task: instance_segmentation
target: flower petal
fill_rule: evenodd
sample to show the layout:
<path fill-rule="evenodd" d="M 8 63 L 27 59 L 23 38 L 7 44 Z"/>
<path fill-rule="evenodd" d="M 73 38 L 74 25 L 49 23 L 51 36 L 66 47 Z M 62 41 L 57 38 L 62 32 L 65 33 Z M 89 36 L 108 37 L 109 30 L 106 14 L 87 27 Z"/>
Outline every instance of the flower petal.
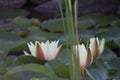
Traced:
<path fill-rule="evenodd" d="M 93 56 L 94 56 L 95 48 L 95 38 L 90 38 L 90 42 L 88 46 L 90 49 Z"/>
<path fill-rule="evenodd" d="M 45 58 L 47 61 L 48 51 L 49 51 L 48 48 L 49 41 L 44 42 L 46 43 L 42 42 L 41 42 L 40 46 L 43 52 Z"/>
<path fill-rule="evenodd" d="M 94 51 L 94 58 L 98 57 L 100 54 L 99 49 L 99 45 L 96 37 L 94 47 L 95 48 Z"/>
<path fill-rule="evenodd" d="M 26 56 L 31 56 L 28 52 L 24 51 L 23 51 Z"/>
<path fill-rule="evenodd" d="M 59 51 L 61 47 L 58 47 L 58 43 L 59 41 L 52 41 L 52 42 L 47 43 L 47 50 L 45 54 L 45 58 L 47 61 L 50 61 L 56 59 L 59 54 Z M 57 47 L 58 47 L 58 48 Z"/>
<path fill-rule="evenodd" d="M 55 59 L 59 56 L 60 50 L 62 46 L 63 45 L 60 45 L 57 50 L 56 55 L 54 59 Z"/>
<path fill-rule="evenodd" d="M 42 49 L 40 43 L 36 42 L 36 57 L 42 60 L 45 60 L 44 54 Z"/>
<path fill-rule="evenodd" d="M 86 67 L 90 65 L 93 61 L 93 57 L 91 53 L 90 48 L 88 48 L 87 52 L 87 56 Z"/>
<path fill-rule="evenodd" d="M 100 55 L 103 51 L 105 46 L 105 39 L 102 39 L 99 49 L 100 49 Z"/>
<path fill-rule="evenodd" d="M 85 68 L 86 64 L 87 56 L 87 51 L 84 45 L 85 44 L 80 44 L 82 45 L 78 45 L 79 49 L 79 54 L 80 64 L 81 68 Z"/>
<path fill-rule="evenodd" d="M 35 45 L 31 42 L 27 44 L 31 53 L 35 58 L 36 55 L 36 49 Z"/>
<path fill-rule="evenodd" d="M 48 42 L 50 41 L 48 39 L 45 43 L 43 42 L 39 43 L 38 41 L 35 42 L 35 46 L 32 42 L 28 43 L 28 48 L 29 46 L 30 51 L 33 56 L 43 60 L 49 61 L 53 60 L 58 57 L 60 49 L 62 45 L 61 45 L 58 47 L 59 40 L 57 41 Z M 24 51 L 27 56 L 28 54 Z"/>

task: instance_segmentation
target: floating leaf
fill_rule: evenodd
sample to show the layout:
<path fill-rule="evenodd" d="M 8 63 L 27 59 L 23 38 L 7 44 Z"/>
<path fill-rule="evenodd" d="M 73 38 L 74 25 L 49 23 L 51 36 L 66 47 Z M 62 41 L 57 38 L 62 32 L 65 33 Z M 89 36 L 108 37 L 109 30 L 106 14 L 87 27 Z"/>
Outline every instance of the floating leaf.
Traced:
<path fill-rule="evenodd" d="M 45 29 L 46 29 L 52 32 L 64 32 L 64 27 L 63 26 L 62 19 L 50 19 L 52 20 L 45 21 L 42 23 L 41 24 L 42 28 Z M 78 30 L 80 30 L 87 29 L 87 28 L 92 26 L 95 25 L 95 21 L 92 19 L 91 19 L 82 18 L 78 19 Z M 64 22 L 66 21 L 65 19 Z"/>
<path fill-rule="evenodd" d="M 111 60 L 107 61 L 108 65 L 109 65 L 113 68 L 118 69 L 116 70 L 120 71 L 120 58 L 112 58 L 114 59 L 109 59 Z"/>
<path fill-rule="evenodd" d="M 118 18 L 117 17 L 113 15 L 103 14 L 87 14 L 89 15 L 85 15 L 81 17 L 87 19 L 92 19 L 96 21 L 96 24 L 102 25 L 106 25 L 111 23 L 112 22 L 116 20 L 118 20 Z"/>
<path fill-rule="evenodd" d="M 120 29 L 116 28 L 113 28 L 111 29 L 105 33 L 103 37 L 108 41 L 113 41 L 111 40 L 117 41 L 115 40 L 120 40 L 120 36 L 119 38 L 120 34 L 119 31 L 120 33 Z"/>
<path fill-rule="evenodd" d="M 3 74 L 7 72 L 7 69 L 5 67 L 1 67 L 3 68 L 0 68 L 0 74 Z"/>
<path fill-rule="evenodd" d="M 46 40 L 50 39 L 48 40 L 56 40 L 54 39 L 58 40 L 56 39 L 62 34 L 57 33 L 45 32 L 47 31 L 39 30 L 33 30 L 35 31 L 31 31 L 28 36 L 28 37 L 25 38 L 30 41 L 30 40 L 33 41 L 37 41 L 35 40 L 41 41 Z"/>
<path fill-rule="evenodd" d="M 27 64 L 25 65 L 17 66 L 14 68 L 10 70 L 6 73 L 4 77 L 6 77 L 14 74 L 18 72 L 24 71 L 28 71 L 40 73 L 45 75 L 49 77 L 50 78 L 56 78 L 57 77 L 53 71 L 42 65 L 38 64 Z"/>
<path fill-rule="evenodd" d="M 6 51 L 10 51 L 8 50 L 15 47 L 18 45 L 19 45 L 25 41 L 21 40 L 23 39 L 17 36 L 17 35 L 10 32 L 3 32 L 1 33 L 0 34 L 0 50 Z"/>
<path fill-rule="evenodd" d="M 56 67 L 55 68 L 54 70 L 56 74 L 60 77 L 70 79 L 70 75 L 69 66 L 67 65 L 60 65 Z"/>
<path fill-rule="evenodd" d="M 51 79 L 47 78 L 33 78 L 30 80 L 67 80 L 69 79 L 59 78 Z"/>
<path fill-rule="evenodd" d="M 117 21 L 113 21 L 111 24 L 112 27 L 119 27 L 120 29 L 120 20 L 115 20 Z"/>
<path fill-rule="evenodd" d="M 102 63 L 98 65 L 97 64 L 94 64 L 94 65 L 93 64 L 88 68 L 89 74 L 91 75 L 90 77 L 93 77 L 94 78 L 94 80 L 104 80 L 107 79 L 107 74 L 106 73 L 107 73 L 107 70 L 105 69 L 105 66 L 101 65 Z M 101 65 L 101 66 L 100 65 Z"/>
<path fill-rule="evenodd" d="M 43 61 L 32 56 L 27 56 L 23 55 L 19 57 L 18 58 L 15 63 L 18 65 L 28 64 L 33 63 L 34 63 L 43 64 L 41 65 L 45 64 L 46 61 Z"/>
<path fill-rule="evenodd" d="M 50 19 L 52 20 L 45 21 L 41 23 L 42 28 L 45 29 L 46 29 L 53 32 L 63 32 L 64 30 L 63 26 L 62 19 Z"/>
<path fill-rule="evenodd" d="M 18 56 L 23 54 L 23 51 L 28 51 L 29 50 L 27 44 L 28 43 L 24 43 L 22 44 L 21 44 L 13 48 L 9 49 L 8 55 L 17 55 Z"/>
<path fill-rule="evenodd" d="M 112 76 L 116 74 L 118 72 L 116 71 L 118 70 L 114 69 L 110 68 L 112 69 L 108 69 L 108 72 L 109 76 Z"/>
<path fill-rule="evenodd" d="M 80 17 L 79 19 L 78 17 L 78 30 L 82 30 L 87 29 L 90 27 L 95 25 L 96 21 L 93 19 L 88 18 L 88 19 Z"/>
<path fill-rule="evenodd" d="M 115 53 L 109 49 L 107 48 L 105 48 L 105 49 L 101 55 L 100 54 L 99 58 L 105 61 L 110 60 L 108 59 L 116 58 L 117 57 Z"/>
<path fill-rule="evenodd" d="M 111 29 L 104 34 L 103 37 L 104 37 L 106 41 L 111 41 L 115 42 L 119 47 L 120 45 L 120 29 L 118 28 L 113 28 Z"/>
<path fill-rule="evenodd" d="M 28 12 L 24 10 L 20 9 L 1 9 L 0 16 L 2 18 L 13 18 L 17 16 L 27 16 L 28 14 Z"/>
<path fill-rule="evenodd" d="M 31 24 L 30 20 L 24 17 L 18 17 L 14 18 L 12 22 L 13 22 L 13 27 L 16 28 L 14 27 L 19 28 L 24 28 L 32 26 L 31 25 Z"/>

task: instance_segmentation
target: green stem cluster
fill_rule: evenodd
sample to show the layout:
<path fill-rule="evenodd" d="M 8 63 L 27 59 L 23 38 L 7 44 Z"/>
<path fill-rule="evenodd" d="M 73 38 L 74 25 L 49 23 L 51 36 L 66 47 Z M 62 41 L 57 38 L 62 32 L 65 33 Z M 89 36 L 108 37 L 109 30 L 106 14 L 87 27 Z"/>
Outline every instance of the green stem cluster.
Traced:
<path fill-rule="evenodd" d="M 65 2 L 65 12 L 66 10 L 65 17 L 65 21 L 67 22 L 64 22 L 64 18 L 61 4 L 61 0 L 57 0 L 59 1 L 59 5 L 62 18 L 63 22 L 64 30 L 68 37 L 68 43 L 67 41 L 68 45 L 69 43 L 70 49 L 68 52 L 70 55 L 70 60 L 72 63 L 72 64 L 70 68 L 71 76 L 71 80 L 80 80 L 81 78 L 80 69 L 79 56 L 77 55 L 75 50 L 73 50 L 73 45 L 79 44 L 78 39 L 78 33 L 77 18 L 77 6 L 78 0 L 75 0 L 74 5 L 74 10 L 73 12 L 72 7 L 71 0 L 64 0 Z M 79 52 L 77 49 L 77 54 Z M 74 15 L 73 13 L 74 11 Z"/>

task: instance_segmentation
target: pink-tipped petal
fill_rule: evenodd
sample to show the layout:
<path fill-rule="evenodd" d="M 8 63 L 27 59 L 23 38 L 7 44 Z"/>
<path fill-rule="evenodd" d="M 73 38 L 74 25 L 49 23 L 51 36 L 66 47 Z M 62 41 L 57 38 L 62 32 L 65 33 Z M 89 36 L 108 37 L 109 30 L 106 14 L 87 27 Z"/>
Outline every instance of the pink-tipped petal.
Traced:
<path fill-rule="evenodd" d="M 46 60 L 44 56 L 44 54 L 41 47 L 39 43 L 37 43 L 36 48 L 36 57 L 42 60 Z"/>
<path fill-rule="evenodd" d="M 97 39 L 95 39 L 94 49 L 95 47 L 94 54 L 94 58 L 98 57 L 100 54 L 99 49 L 99 45 Z"/>
<path fill-rule="evenodd" d="M 90 65 L 93 61 L 93 57 L 91 53 L 90 48 L 88 48 L 87 52 L 87 56 L 86 67 Z"/>

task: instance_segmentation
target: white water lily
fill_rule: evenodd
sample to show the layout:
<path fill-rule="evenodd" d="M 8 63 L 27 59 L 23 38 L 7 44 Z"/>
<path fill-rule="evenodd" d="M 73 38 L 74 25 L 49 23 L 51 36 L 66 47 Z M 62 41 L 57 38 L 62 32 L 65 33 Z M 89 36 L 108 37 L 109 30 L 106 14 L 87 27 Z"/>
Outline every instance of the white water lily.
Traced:
<path fill-rule="evenodd" d="M 62 46 L 61 44 L 58 48 L 58 45 L 59 41 L 50 41 L 52 42 L 46 41 L 45 43 L 43 42 L 39 43 L 41 42 L 36 41 L 35 44 L 35 46 L 32 42 L 28 43 L 28 48 L 30 49 L 31 55 L 38 58 L 42 60 L 51 61 L 57 58 L 59 54 L 60 50 Z M 29 55 L 29 53 L 28 53 L 25 51 L 24 50 L 25 55 Z"/>
<path fill-rule="evenodd" d="M 105 39 L 102 39 L 101 43 L 98 39 L 99 38 L 90 38 L 89 49 L 90 47 L 91 52 L 94 57 L 95 58 L 99 56 L 99 54 L 100 56 L 102 52 L 103 52 L 105 44 Z"/>
<path fill-rule="evenodd" d="M 81 44 L 75 46 L 76 52 L 77 53 L 78 51 L 80 65 L 80 69 L 83 70 L 92 63 L 93 59 L 93 57 L 89 48 L 87 49 L 86 49 L 84 44 L 79 45 Z"/>

